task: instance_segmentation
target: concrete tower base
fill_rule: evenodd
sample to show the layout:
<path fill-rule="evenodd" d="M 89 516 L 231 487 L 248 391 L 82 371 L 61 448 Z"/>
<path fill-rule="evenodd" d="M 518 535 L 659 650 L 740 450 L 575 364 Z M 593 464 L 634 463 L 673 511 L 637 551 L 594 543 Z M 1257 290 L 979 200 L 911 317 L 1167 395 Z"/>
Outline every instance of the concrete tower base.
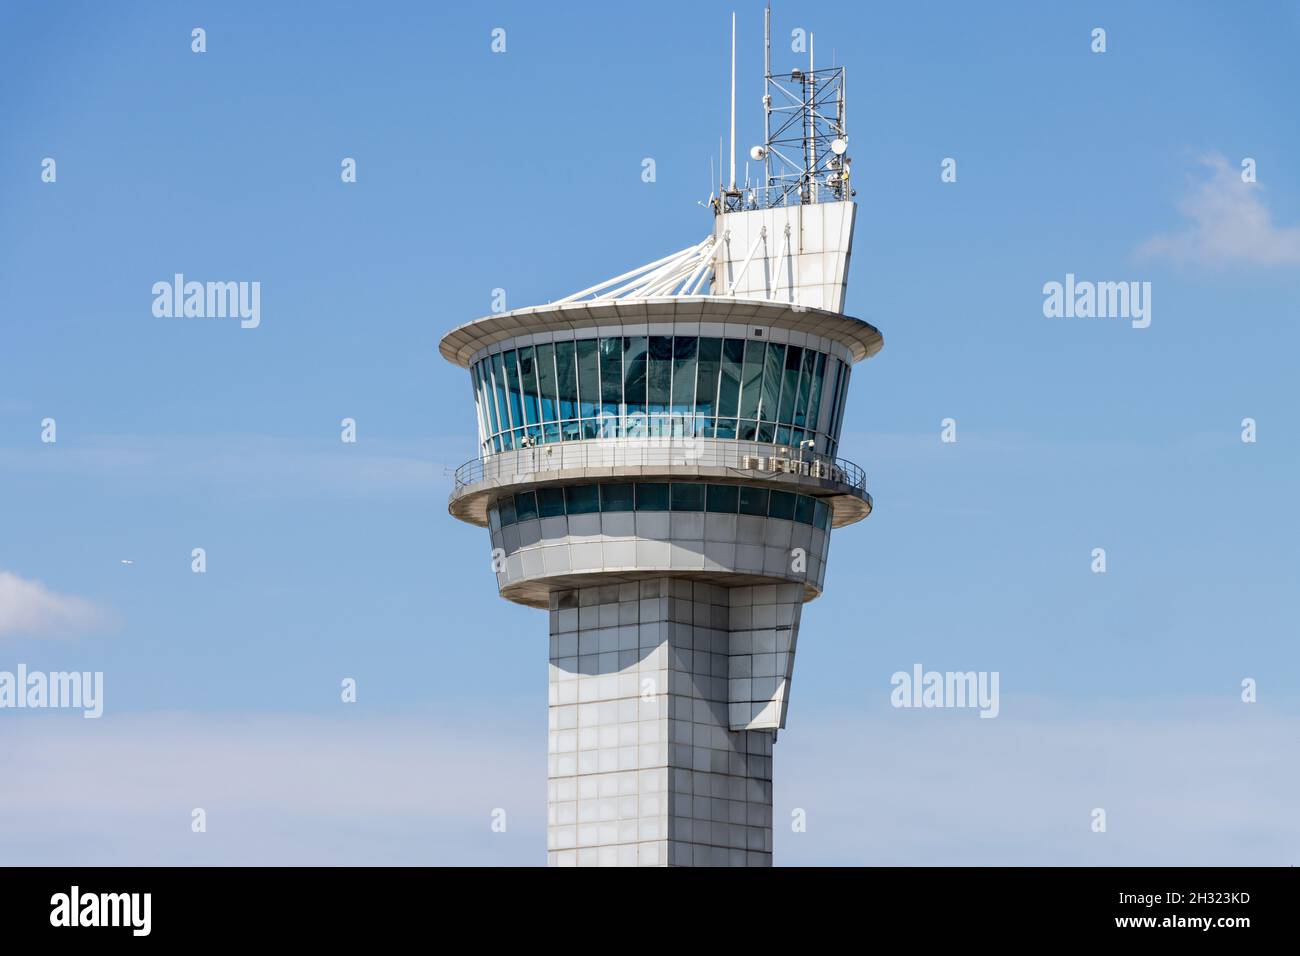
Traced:
<path fill-rule="evenodd" d="M 772 747 L 784 717 L 804 591 L 800 583 L 729 587 L 677 578 L 662 578 L 552 592 L 550 603 L 548 858 L 551 865 L 661 865 L 770 866 L 772 858 Z"/>

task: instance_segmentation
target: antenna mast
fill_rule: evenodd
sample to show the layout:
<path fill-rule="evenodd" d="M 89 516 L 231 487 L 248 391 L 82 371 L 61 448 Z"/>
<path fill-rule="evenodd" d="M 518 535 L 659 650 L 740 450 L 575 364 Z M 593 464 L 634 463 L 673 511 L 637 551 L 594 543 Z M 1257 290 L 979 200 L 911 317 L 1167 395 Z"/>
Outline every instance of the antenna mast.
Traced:
<path fill-rule="evenodd" d="M 808 62 L 806 71 L 794 66 L 788 74 L 774 75 L 771 54 L 772 19 L 770 2 L 764 9 L 764 142 L 750 150 L 751 157 L 762 164 L 762 180 L 746 191 L 740 202 L 729 202 L 721 211 L 850 200 L 854 194 L 849 185 L 849 163 L 845 97 L 846 75 L 845 67 L 816 68 L 813 35 L 808 33 Z M 734 83 L 733 79 L 733 132 L 734 136 Z M 734 73 L 734 25 L 733 21 L 733 77 Z"/>
<path fill-rule="evenodd" d="M 764 14 L 764 74 L 762 103 L 764 108 L 764 144 L 761 148 L 763 167 L 763 177 L 762 186 L 766 189 L 770 181 L 770 162 L 768 145 L 771 139 L 770 131 L 771 105 L 772 101 L 768 89 L 771 76 L 771 6 L 768 2 Z"/>
<path fill-rule="evenodd" d="M 807 127 L 804 139 L 807 155 L 805 174 L 807 185 L 804 202 L 817 202 L 816 159 L 815 120 L 816 75 L 814 53 L 814 34 L 809 32 L 809 67 L 805 79 L 807 106 L 804 112 L 804 117 Z"/>
<path fill-rule="evenodd" d="M 733 10 L 732 15 L 731 50 L 730 105 L 730 165 L 729 188 L 731 192 L 736 192 L 736 156 L 735 143 L 736 135 L 735 92 L 736 36 L 736 15 Z"/>

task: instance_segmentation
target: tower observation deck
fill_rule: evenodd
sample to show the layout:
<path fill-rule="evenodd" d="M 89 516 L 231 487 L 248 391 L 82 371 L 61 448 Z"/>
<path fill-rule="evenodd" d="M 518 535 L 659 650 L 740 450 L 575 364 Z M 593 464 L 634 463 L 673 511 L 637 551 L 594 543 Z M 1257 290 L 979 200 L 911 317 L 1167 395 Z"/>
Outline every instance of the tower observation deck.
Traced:
<path fill-rule="evenodd" d="M 448 508 L 453 517 L 488 529 L 499 594 L 549 613 L 549 862 L 553 865 L 770 865 L 772 861 L 772 761 L 777 732 L 785 726 L 803 605 L 821 595 L 832 532 L 866 518 L 873 508 L 864 473 L 841 453 L 839 443 L 851 370 L 884 344 L 878 329 L 843 312 L 856 208 L 849 182 L 843 67 L 791 71 L 774 76 L 765 42 L 765 142 L 749 151 L 762 170 L 757 183 L 735 183 L 734 18 L 731 174 L 715 186 L 712 233 L 690 247 L 550 304 L 486 316 L 454 328 L 440 342 L 442 356 L 471 373 L 480 454 L 457 470 Z"/>

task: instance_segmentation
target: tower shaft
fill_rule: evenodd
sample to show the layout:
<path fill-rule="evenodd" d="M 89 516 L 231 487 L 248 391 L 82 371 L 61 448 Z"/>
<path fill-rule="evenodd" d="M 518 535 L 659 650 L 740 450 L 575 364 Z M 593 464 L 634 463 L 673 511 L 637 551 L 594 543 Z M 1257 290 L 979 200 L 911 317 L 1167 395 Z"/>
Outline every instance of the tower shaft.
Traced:
<path fill-rule="evenodd" d="M 602 585 L 554 592 L 550 616 L 548 855 L 551 865 L 662 865 L 763 866 L 772 864 L 772 756 L 776 729 L 737 730 L 760 705 L 744 698 L 766 697 L 783 678 L 795 649 L 803 588 L 791 584 L 729 588 L 681 578 L 660 577 L 619 585 Z"/>

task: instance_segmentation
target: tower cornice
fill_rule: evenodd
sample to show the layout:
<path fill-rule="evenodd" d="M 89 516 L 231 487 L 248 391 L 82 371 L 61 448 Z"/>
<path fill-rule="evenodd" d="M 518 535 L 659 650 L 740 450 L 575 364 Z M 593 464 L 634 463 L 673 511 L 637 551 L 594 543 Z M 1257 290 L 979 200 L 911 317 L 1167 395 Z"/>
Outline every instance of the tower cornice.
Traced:
<path fill-rule="evenodd" d="M 484 316 L 454 328 L 442 338 L 439 349 L 445 360 L 467 369 L 474 355 L 498 342 L 530 334 L 549 332 L 572 332 L 577 338 L 604 327 L 692 322 L 725 323 L 765 329 L 781 329 L 821 336 L 845 346 L 854 362 L 869 358 L 883 347 L 882 332 L 866 321 L 839 313 L 787 303 L 709 295 L 553 303 Z"/>

